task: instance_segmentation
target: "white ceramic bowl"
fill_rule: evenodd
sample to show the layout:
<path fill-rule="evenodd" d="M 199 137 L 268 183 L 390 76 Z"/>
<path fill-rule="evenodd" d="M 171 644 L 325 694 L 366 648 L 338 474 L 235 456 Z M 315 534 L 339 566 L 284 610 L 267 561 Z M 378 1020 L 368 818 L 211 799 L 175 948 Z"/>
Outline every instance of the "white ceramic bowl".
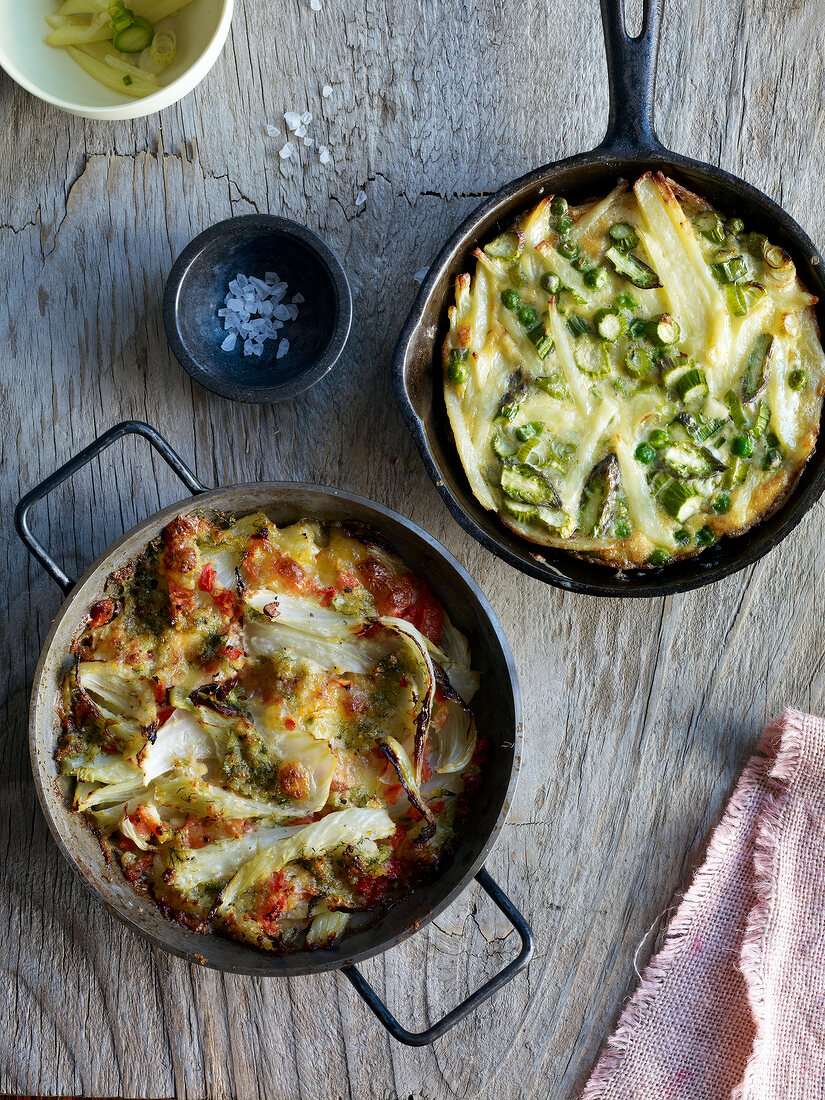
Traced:
<path fill-rule="evenodd" d="M 44 18 L 57 12 L 58 0 L 0 0 L 0 65 L 17 83 L 37 97 L 73 114 L 92 119 L 113 120 L 141 117 L 158 111 L 180 100 L 204 78 L 219 56 L 229 31 L 235 0 L 194 0 L 173 19 L 178 32 L 178 55 L 163 77 L 165 82 L 159 91 L 141 99 L 130 98 L 100 84 L 85 72 L 65 50 L 47 46 L 45 39 L 50 30 Z"/>

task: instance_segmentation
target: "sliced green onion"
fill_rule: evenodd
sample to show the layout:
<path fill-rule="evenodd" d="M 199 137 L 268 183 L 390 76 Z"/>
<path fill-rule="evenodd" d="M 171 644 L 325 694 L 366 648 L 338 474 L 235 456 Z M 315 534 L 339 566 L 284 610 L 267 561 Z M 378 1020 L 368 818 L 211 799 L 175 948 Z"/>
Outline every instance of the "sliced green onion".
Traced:
<path fill-rule="evenodd" d="M 693 223 L 697 230 L 707 239 L 715 243 L 723 244 L 725 237 L 724 224 L 720 215 L 714 211 L 702 211 L 694 217 Z"/>
<path fill-rule="evenodd" d="M 745 428 L 749 426 L 749 422 L 741 402 L 738 396 L 733 390 L 728 390 L 723 399 L 729 411 L 731 420 L 737 429 Z"/>
<path fill-rule="evenodd" d="M 653 372 L 654 366 L 652 358 L 648 350 L 642 347 L 636 346 L 631 346 L 628 350 L 625 359 L 625 368 L 631 377 L 639 379 L 646 378 Z"/>
<path fill-rule="evenodd" d="M 132 85 L 133 81 L 132 77 L 128 73 L 122 79 L 123 84 L 126 86 Z"/>
<path fill-rule="evenodd" d="M 770 422 L 771 414 L 771 410 L 765 401 L 760 400 L 756 416 L 751 430 L 754 437 L 759 438 L 764 435 Z"/>
<path fill-rule="evenodd" d="M 701 500 L 696 490 L 690 483 L 684 481 L 671 480 L 658 492 L 658 500 L 663 509 L 677 522 L 682 523 L 699 509 Z"/>
<path fill-rule="evenodd" d="M 782 465 L 783 457 L 781 450 L 777 448 L 768 448 L 763 459 L 763 470 L 766 471 L 777 469 Z"/>
<path fill-rule="evenodd" d="M 724 488 L 728 490 L 743 482 L 747 476 L 748 464 L 747 460 L 738 456 L 734 456 L 724 476 L 723 483 Z"/>
<path fill-rule="evenodd" d="M 720 249 L 714 254 L 710 266 L 715 279 L 722 285 L 740 282 L 748 277 L 748 267 L 743 257 L 729 249 Z"/>
<path fill-rule="evenodd" d="M 624 222 L 619 222 L 612 225 L 608 231 L 608 234 L 611 239 L 622 251 L 628 252 L 639 245 L 639 238 L 635 229 L 631 224 Z"/>
<path fill-rule="evenodd" d="M 676 380 L 675 387 L 681 398 L 686 404 L 704 397 L 709 392 L 705 372 L 699 368 L 693 368 L 685 372 Z"/>
<path fill-rule="evenodd" d="M 572 314 L 567 320 L 566 324 L 569 331 L 573 337 L 577 338 L 589 332 L 590 332 L 590 324 L 585 318 L 577 314 Z"/>
<path fill-rule="evenodd" d="M 605 252 L 606 258 L 610 261 L 618 275 L 627 279 L 636 286 L 643 289 L 651 289 L 660 287 L 661 283 L 657 275 L 649 266 L 632 254 L 623 252 L 620 248 L 614 245 Z"/>
<path fill-rule="evenodd" d="M 540 323 L 531 328 L 527 335 L 529 339 L 533 344 L 536 350 L 536 354 L 543 362 L 555 348 L 555 343 L 552 337 L 548 333 L 544 323 Z"/>
<path fill-rule="evenodd" d="M 513 261 L 520 255 L 524 248 L 525 242 L 524 234 L 513 231 L 508 231 L 500 235 L 483 247 L 485 254 L 495 259 Z"/>
<path fill-rule="evenodd" d="M 517 439 L 522 442 L 538 437 L 544 430 L 544 424 L 539 421 L 532 421 L 524 424 L 515 429 L 514 433 Z"/>
<path fill-rule="evenodd" d="M 607 345 L 601 340 L 590 334 L 583 334 L 578 339 L 574 349 L 574 360 L 578 368 L 584 373 L 592 377 L 603 377 L 610 373 L 610 363 L 608 355 Z"/>
<path fill-rule="evenodd" d="M 176 54 L 176 35 L 174 31 L 165 28 L 155 33 L 150 50 L 151 59 L 155 65 L 165 67 L 174 61 Z"/>
<path fill-rule="evenodd" d="M 767 295 L 767 291 L 763 284 L 755 281 L 750 281 L 743 284 L 743 288 L 748 302 L 749 308 L 752 308 L 760 303 Z"/>
<path fill-rule="evenodd" d="M 752 401 L 762 390 L 767 382 L 771 358 L 774 346 L 774 337 L 766 333 L 758 336 L 754 342 L 742 382 L 742 396 L 745 403 Z"/>
<path fill-rule="evenodd" d="M 627 331 L 627 321 L 620 311 L 613 307 L 605 307 L 596 312 L 593 319 L 596 331 L 601 338 L 609 342 L 614 342 Z"/>
<path fill-rule="evenodd" d="M 491 441 L 491 445 L 494 452 L 497 456 L 503 460 L 513 457 L 517 449 L 514 445 L 499 434 L 495 434 Z"/>
<path fill-rule="evenodd" d="M 752 232 L 747 235 L 746 240 L 748 251 L 757 258 L 762 258 L 765 248 L 769 246 L 768 238 L 764 235 L 756 232 Z"/>
<path fill-rule="evenodd" d="M 725 224 L 725 231 L 728 236 L 737 237 L 744 231 L 744 223 L 741 219 L 734 217 L 729 219 Z"/>
<path fill-rule="evenodd" d="M 788 271 L 793 268 L 793 263 L 790 256 L 784 249 L 777 245 L 770 245 L 765 248 L 763 255 L 766 264 L 774 271 L 779 273 Z"/>
<path fill-rule="evenodd" d="M 637 338 L 644 334 L 646 326 L 646 322 L 639 318 L 635 318 L 629 323 L 628 330 L 630 336 Z"/>
<path fill-rule="evenodd" d="M 151 23 L 143 17 L 137 15 L 130 26 L 116 32 L 113 36 L 113 44 L 116 49 L 125 53 L 139 53 L 151 45 L 154 35 L 154 31 Z"/>
<path fill-rule="evenodd" d="M 743 289 L 738 285 L 734 284 L 730 284 L 726 286 L 727 304 L 728 312 L 733 316 L 743 316 L 747 314 L 748 310 L 748 305 L 746 295 Z"/>
<path fill-rule="evenodd" d="M 569 398 L 569 391 L 564 377 L 558 372 L 554 372 L 549 375 L 535 379 L 536 386 L 550 397 L 559 400 L 565 400 Z"/>
<path fill-rule="evenodd" d="M 538 515 L 537 509 L 531 505 L 505 497 L 502 502 L 502 507 L 504 511 L 519 522 L 525 524 L 529 524 L 533 522 L 537 519 Z"/>
<path fill-rule="evenodd" d="M 678 342 L 680 334 L 680 327 L 670 314 L 663 314 L 647 323 L 647 334 L 652 343 L 659 347 L 671 346 Z"/>

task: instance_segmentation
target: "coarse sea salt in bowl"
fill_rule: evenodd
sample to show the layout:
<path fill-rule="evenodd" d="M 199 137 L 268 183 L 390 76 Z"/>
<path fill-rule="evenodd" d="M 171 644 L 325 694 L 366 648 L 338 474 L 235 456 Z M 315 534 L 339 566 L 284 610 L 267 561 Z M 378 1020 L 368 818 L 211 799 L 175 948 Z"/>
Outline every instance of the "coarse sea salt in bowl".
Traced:
<path fill-rule="evenodd" d="M 220 54 L 230 30 L 234 0 L 194 0 L 181 10 L 157 23 L 157 27 L 174 29 L 177 39 L 177 50 L 174 60 L 159 77 L 160 89 L 141 98 L 132 98 L 99 82 L 81 68 L 67 50 L 48 45 L 45 39 L 51 30 L 45 19 L 58 13 L 61 0 L 0 0 L 0 65 L 12 79 L 35 96 L 67 112 L 90 119 L 119 120 L 149 115 L 175 103 L 196 87 L 211 69 Z"/>
<path fill-rule="evenodd" d="M 177 258 L 165 286 L 163 314 L 167 337 L 178 361 L 197 382 L 221 396 L 248 403 L 271 403 L 294 397 L 317 383 L 337 363 L 346 343 L 352 319 L 352 299 L 346 274 L 336 255 L 318 235 L 296 222 L 273 215 L 247 215 L 216 224 L 195 238 Z"/>

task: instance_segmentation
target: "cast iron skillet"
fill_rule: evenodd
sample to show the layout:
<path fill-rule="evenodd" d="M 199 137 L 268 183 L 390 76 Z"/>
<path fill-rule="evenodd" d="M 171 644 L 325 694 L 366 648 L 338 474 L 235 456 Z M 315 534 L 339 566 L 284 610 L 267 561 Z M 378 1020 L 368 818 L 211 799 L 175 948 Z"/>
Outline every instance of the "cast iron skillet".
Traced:
<path fill-rule="evenodd" d="M 340 968 L 387 1029 L 401 1042 L 419 1046 L 437 1039 L 527 965 L 532 952 L 531 931 L 518 911 L 482 866 L 504 822 L 513 796 L 521 753 L 521 723 L 518 684 L 510 650 L 493 611 L 475 582 L 440 544 L 405 518 L 363 498 L 336 490 L 294 483 L 260 483 L 208 490 L 162 437 L 148 425 L 132 421 L 114 426 L 26 495 L 16 507 L 15 522 L 22 540 L 68 597 L 55 618 L 35 673 L 30 715 L 30 749 L 36 789 L 49 826 L 63 855 L 114 916 L 153 943 L 182 957 L 226 971 L 263 976 L 291 976 Z M 475 668 L 483 675 L 475 709 L 480 731 L 489 738 L 489 755 L 472 825 L 462 832 L 452 861 L 435 881 L 414 890 L 379 923 L 344 940 L 339 948 L 275 956 L 222 937 L 196 934 L 163 917 L 157 908 L 130 889 L 117 866 L 107 866 L 94 834 L 66 803 L 67 781 L 59 776 L 53 756 L 58 734 L 56 699 L 70 643 L 93 602 L 101 597 L 106 576 L 140 551 L 177 513 L 201 507 L 242 513 L 263 510 L 279 524 L 303 518 L 364 521 L 382 533 L 414 570 L 421 571 L 457 626 L 469 636 Z M 439 914 L 474 878 L 515 927 L 522 944 L 516 959 L 437 1023 L 422 1032 L 408 1032 L 395 1019 L 354 965 L 399 943 Z M 78 582 L 72 581 L 28 528 L 29 508 L 121 436 L 133 433 L 147 438 L 194 495 L 160 511 L 124 535 L 98 559 Z"/>
<path fill-rule="evenodd" d="M 471 252 L 548 194 L 560 193 L 573 203 L 606 194 L 621 177 L 632 181 L 649 168 L 662 171 L 709 199 L 722 210 L 741 217 L 750 230 L 761 231 L 792 254 L 801 280 L 820 300 L 816 315 L 825 331 L 825 292 L 821 258 L 808 236 L 776 203 L 752 186 L 717 168 L 670 152 L 659 143 L 651 124 L 651 101 L 658 45 L 658 28 L 664 0 L 645 0 L 641 36 L 630 40 L 625 29 L 622 0 L 601 0 L 610 98 L 607 134 L 595 150 L 542 167 L 512 182 L 477 208 L 447 243 L 431 267 L 400 336 L 393 358 L 393 382 L 396 399 L 430 475 L 456 520 L 485 547 L 517 569 L 560 588 L 594 595 L 643 597 L 673 594 L 711 583 L 754 563 L 790 533 L 825 489 L 825 444 L 818 445 L 791 495 L 776 512 L 739 538 L 725 538 L 693 559 L 656 570 L 621 572 L 576 558 L 566 552 L 533 545 L 512 532 L 476 500 L 467 481 L 451 433 L 442 394 L 441 348 L 447 332 L 447 309 L 453 296 L 455 276 L 475 265 Z"/>

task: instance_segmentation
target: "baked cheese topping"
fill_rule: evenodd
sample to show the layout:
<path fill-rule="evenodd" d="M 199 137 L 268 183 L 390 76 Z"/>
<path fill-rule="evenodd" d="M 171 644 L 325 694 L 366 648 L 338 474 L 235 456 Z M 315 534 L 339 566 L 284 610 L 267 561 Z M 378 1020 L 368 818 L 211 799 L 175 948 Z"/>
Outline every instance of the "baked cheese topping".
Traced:
<path fill-rule="evenodd" d="M 561 196 L 546 198 L 504 233 L 476 252 L 476 272 L 459 276 L 443 353 L 445 402 L 457 447 L 474 495 L 516 532 L 536 543 L 563 548 L 616 567 L 655 567 L 698 553 L 725 534 L 739 534 L 783 503 L 815 446 L 825 383 L 825 362 L 814 312 L 815 298 L 802 286 L 788 253 L 735 218 L 723 219 L 706 201 L 660 175 L 646 174 L 631 187 L 622 182 L 604 199 L 571 208 Z"/>
<path fill-rule="evenodd" d="M 127 879 L 171 916 L 197 932 L 217 931 L 274 952 L 331 946 L 343 933 L 362 927 L 417 882 L 438 872 L 479 776 L 482 752 L 469 704 L 480 679 L 471 669 L 468 645 L 427 587 L 370 529 L 302 522 L 280 528 L 260 512 L 239 519 L 218 514 L 178 515 L 141 555 L 108 577 L 104 598 L 93 605 L 73 644 L 74 667 L 65 676 L 59 712 L 62 731 L 56 755 L 62 774 L 76 778 L 72 805 L 96 830 L 107 854 L 116 853 Z"/>

